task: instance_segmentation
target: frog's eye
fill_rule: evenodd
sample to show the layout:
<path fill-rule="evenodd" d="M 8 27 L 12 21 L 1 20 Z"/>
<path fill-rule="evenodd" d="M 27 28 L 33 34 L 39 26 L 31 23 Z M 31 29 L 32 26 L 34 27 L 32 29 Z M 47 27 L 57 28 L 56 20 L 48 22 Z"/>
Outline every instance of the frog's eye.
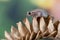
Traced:
<path fill-rule="evenodd" d="M 27 13 L 30 15 L 31 15 L 31 12 Z"/>
<path fill-rule="evenodd" d="M 32 13 L 31 12 L 27 12 L 27 16 L 32 16 Z"/>

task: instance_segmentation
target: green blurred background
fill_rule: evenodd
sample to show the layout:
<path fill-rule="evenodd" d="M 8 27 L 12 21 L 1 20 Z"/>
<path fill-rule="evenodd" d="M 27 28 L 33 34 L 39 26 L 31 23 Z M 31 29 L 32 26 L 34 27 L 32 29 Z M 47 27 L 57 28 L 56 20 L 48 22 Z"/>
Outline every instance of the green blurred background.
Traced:
<path fill-rule="evenodd" d="M 29 1 L 31 0 L 0 0 L 0 39 L 3 39 L 4 37 L 4 32 L 6 29 L 9 33 L 10 31 L 11 25 L 16 26 L 14 27 L 18 27 L 16 25 L 16 23 L 23 20 L 26 16 L 27 11 L 29 11 L 38 7 L 34 5 Z M 29 17 L 28 16 L 28 18 L 29 18 Z M 30 17 L 30 19 L 31 19 L 31 18 Z"/>

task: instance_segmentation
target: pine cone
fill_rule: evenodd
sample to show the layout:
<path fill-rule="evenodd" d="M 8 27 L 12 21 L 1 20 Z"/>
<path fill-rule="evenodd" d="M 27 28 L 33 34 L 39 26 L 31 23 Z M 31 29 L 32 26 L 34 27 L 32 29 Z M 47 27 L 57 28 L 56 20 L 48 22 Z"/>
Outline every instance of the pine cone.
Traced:
<path fill-rule="evenodd" d="M 54 24 L 53 21 L 50 16 L 46 18 L 42 17 L 39 18 L 39 22 L 37 19 L 37 18 L 34 17 L 32 21 L 32 25 L 29 21 L 28 18 L 25 18 L 23 21 L 23 23 L 26 25 L 24 25 L 20 22 L 17 23 L 18 29 L 16 29 L 16 28 L 12 26 L 11 29 L 11 33 L 7 33 L 9 32 L 5 31 L 5 36 L 7 40 L 38 40 L 44 38 L 52 38 L 53 40 L 59 38 L 60 38 L 60 22 L 58 21 L 57 20 Z"/>

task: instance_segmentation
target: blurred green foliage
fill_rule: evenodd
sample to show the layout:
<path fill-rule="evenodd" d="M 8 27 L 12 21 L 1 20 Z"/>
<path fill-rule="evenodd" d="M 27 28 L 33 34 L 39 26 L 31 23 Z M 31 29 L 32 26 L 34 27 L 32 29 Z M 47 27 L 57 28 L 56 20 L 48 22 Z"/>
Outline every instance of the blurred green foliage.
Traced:
<path fill-rule="evenodd" d="M 4 38 L 4 32 L 6 29 L 9 33 L 10 31 L 11 25 L 16 26 L 14 27 L 18 27 L 16 25 L 16 23 L 23 20 L 24 17 L 25 19 L 27 11 L 29 11 L 33 9 L 37 8 L 37 7 L 31 4 L 30 1 L 31 0 L 0 0 L 0 39 Z M 31 22 L 31 19 L 32 18 L 28 17 L 30 20 Z"/>

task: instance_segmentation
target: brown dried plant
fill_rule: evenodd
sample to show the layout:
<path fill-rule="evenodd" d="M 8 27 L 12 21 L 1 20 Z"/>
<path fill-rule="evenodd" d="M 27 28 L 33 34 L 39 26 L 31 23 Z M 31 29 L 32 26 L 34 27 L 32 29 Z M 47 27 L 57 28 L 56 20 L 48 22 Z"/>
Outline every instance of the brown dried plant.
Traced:
<path fill-rule="evenodd" d="M 32 24 L 29 22 L 28 18 L 26 18 L 23 20 L 23 22 L 25 24 L 25 26 L 20 22 L 17 23 L 18 29 L 16 29 L 15 27 L 11 26 L 11 32 L 9 33 L 7 31 L 5 31 L 5 37 L 7 40 L 37 40 L 42 38 L 52 38 L 53 40 L 57 40 L 57 38 L 60 38 L 60 22 L 59 21 L 57 21 L 55 23 L 53 23 L 53 20 L 51 19 L 51 17 L 47 17 L 47 18 L 41 17 L 39 18 L 39 21 L 37 20 L 37 18 L 34 17 L 32 21 Z M 39 23 L 38 23 L 39 22 Z"/>

